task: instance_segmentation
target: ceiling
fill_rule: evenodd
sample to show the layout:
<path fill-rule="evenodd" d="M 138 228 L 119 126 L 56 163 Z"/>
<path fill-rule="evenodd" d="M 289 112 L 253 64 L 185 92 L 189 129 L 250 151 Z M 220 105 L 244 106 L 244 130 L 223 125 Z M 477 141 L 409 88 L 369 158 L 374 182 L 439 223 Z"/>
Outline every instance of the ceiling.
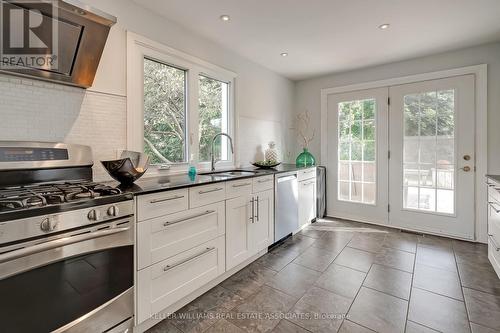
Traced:
<path fill-rule="evenodd" d="M 134 0 L 139 4 L 187 28 L 216 42 L 225 47 L 290 79 L 298 80 L 320 75 L 402 60 L 494 41 L 500 40 L 500 0 L 166 0 Z M 230 22 L 223 22 L 219 17 L 224 14 L 230 15 Z M 384 23 L 390 23 L 389 29 L 382 30 L 377 27 Z M 283 51 L 289 53 L 287 57 L 280 56 Z"/>

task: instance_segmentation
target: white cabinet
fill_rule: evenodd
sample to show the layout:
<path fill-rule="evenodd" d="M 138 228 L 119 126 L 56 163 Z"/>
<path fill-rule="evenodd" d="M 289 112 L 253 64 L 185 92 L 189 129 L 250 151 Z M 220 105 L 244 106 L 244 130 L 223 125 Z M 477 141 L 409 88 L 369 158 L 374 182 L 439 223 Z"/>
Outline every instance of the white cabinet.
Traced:
<path fill-rule="evenodd" d="M 500 278 L 500 183 L 497 182 L 489 178 L 488 183 L 488 257 L 494 269 Z"/>
<path fill-rule="evenodd" d="M 316 168 L 301 170 L 299 172 L 299 179 L 300 179 L 298 187 L 298 203 L 299 225 L 299 229 L 303 228 L 305 225 L 310 223 L 316 216 Z"/>
<path fill-rule="evenodd" d="M 137 320 L 139 323 L 147 319 L 210 282 L 224 272 L 225 266 L 225 260 L 224 235 L 203 244 L 157 263 L 139 271 L 137 275 Z"/>
<path fill-rule="evenodd" d="M 274 225 L 274 194 L 273 189 L 232 199 L 226 201 L 226 270 L 231 269 L 257 253 L 271 245 L 273 239 Z"/>
<path fill-rule="evenodd" d="M 253 198 L 252 194 L 228 200 L 226 202 L 226 269 L 228 270 L 233 267 L 249 258 L 251 255 L 251 247 L 249 233 L 249 224 L 252 218 Z"/>

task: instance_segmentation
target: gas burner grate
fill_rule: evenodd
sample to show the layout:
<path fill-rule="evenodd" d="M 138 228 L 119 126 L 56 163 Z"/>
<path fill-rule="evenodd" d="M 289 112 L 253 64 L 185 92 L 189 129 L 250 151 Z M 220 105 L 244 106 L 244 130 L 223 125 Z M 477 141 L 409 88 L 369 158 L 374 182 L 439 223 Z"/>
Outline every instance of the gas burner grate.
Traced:
<path fill-rule="evenodd" d="M 91 182 L 66 182 L 60 183 L 33 185 L 18 187 L 12 187 L 0 189 L 0 211 L 8 211 L 36 207 L 41 207 L 49 205 L 56 205 L 76 201 L 120 194 L 120 190 L 103 184 Z"/>

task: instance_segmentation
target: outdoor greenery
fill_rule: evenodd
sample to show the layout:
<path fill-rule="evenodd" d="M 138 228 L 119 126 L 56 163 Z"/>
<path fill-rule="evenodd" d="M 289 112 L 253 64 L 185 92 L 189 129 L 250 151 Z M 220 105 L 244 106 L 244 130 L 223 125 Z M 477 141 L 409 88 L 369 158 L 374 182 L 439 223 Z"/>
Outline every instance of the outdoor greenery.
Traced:
<path fill-rule="evenodd" d="M 186 143 L 188 139 L 186 127 L 188 120 L 186 109 L 186 71 L 149 59 L 144 59 L 144 130 L 145 152 L 150 155 L 152 164 L 188 162 Z M 199 144 L 199 161 L 210 161 L 211 147 L 211 142 L 214 135 L 222 131 L 222 112 L 227 112 L 223 99 L 228 88 L 227 84 L 204 76 L 199 76 L 199 131 L 200 137 Z M 220 155 L 220 138 L 216 144 L 216 152 Z"/>

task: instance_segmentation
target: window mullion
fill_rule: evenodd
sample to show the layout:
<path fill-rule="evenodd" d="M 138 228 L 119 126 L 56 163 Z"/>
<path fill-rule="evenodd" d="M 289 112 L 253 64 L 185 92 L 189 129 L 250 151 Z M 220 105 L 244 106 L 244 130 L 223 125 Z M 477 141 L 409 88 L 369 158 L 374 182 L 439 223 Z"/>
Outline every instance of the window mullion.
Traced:
<path fill-rule="evenodd" d="M 187 161 L 189 162 L 192 155 L 193 159 L 193 162 L 197 164 L 199 160 L 199 142 L 200 138 L 199 127 L 199 80 L 200 70 L 197 68 L 193 68 L 188 71 L 188 99 L 187 97 L 188 105 L 187 113 L 188 123 L 188 143 L 187 147 L 188 152 Z"/>

